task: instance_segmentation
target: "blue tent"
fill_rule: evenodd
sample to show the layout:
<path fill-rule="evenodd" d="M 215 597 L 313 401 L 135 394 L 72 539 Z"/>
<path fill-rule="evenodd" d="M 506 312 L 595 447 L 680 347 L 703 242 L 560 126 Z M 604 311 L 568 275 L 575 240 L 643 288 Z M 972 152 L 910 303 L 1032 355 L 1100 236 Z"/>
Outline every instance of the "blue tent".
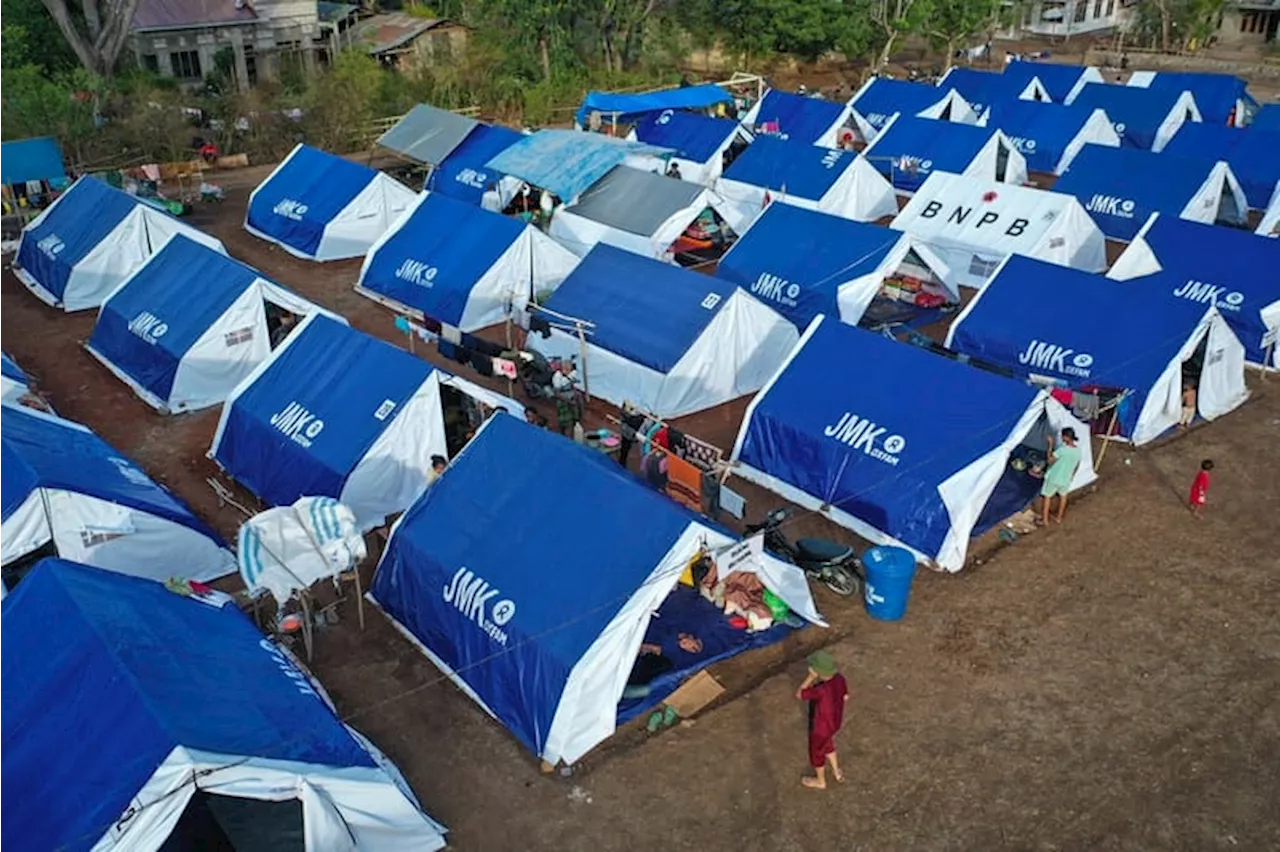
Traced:
<path fill-rule="evenodd" d="M 1280 104 L 1267 104 L 1258 109 L 1248 127 L 1255 130 L 1263 130 L 1280 133 Z"/>
<path fill-rule="evenodd" d="M 1267 361 L 1267 342 L 1280 336 L 1280 253 L 1280 241 L 1237 229 L 1209 226 L 1165 215 L 1156 215 L 1112 267 L 1109 277 L 1143 281 L 1148 275 L 1173 295 L 1201 306 L 1212 304 L 1217 307 L 1245 346 L 1247 362 L 1280 369 L 1280 345 L 1273 348 Z"/>
<path fill-rule="evenodd" d="M 71 312 L 99 306 L 104 298 L 174 234 L 181 234 L 223 252 L 222 243 L 161 211 L 88 175 L 81 178 L 24 229 L 14 262 L 15 273 L 40 299 Z"/>
<path fill-rule="evenodd" d="M 1022 61 L 1014 61 L 1005 66 L 1003 75 L 1025 86 L 1034 78 L 1039 79 L 1055 103 L 1071 103 L 1070 96 L 1077 87 L 1088 82 L 1102 82 L 1103 78 L 1097 68 L 1090 66 Z"/>
<path fill-rule="evenodd" d="M 198 785 L 175 783 L 175 776 L 206 768 L 223 770 L 206 789 L 229 807 L 246 799 L 277 801 L 281 790 L 298 790 L 300 807 L 275 838 L 261 816 L 236 826 L 267 847 L 293 846 L 304 835 L 331 843 L 400 841 L 414 848 L 438 849 L 444 846 L 440 831 L 397 786 L 312 687 L 308 678 L 229 601 L 221 606 L 175 595 L 158 583 L 114 574 L 59 559 L 45 559 L 3 602 L 3 766 L 3 843 L 11 848 L 87 850 L 105 842 L 120 848 L 156 848 L 175 829 Z M 371 794 L 356 795 L 337 782 L 343 773 L 371 784 Z M 256 780 L 231 784 L 233 766 L 247 766 Z M 314 791 L 324 791 L 332 802 L 330 812 L 318 811 Z M 347 817 L 346 838 L 325 821 Z M 315 789 L 310 797 L 301 794 L 304 781 Z M 288 768 L 273 760 L 303 765 Z"/>
<path fill-rule="evenodd" d="M 494 157 L 488 163 L 489 167 L 550 191 L 567 204 L 573 201 L 617 165 L 621 164 L 630 156 L 664 156 L 670 153 L 668 149 L 617 139 L 600 134 L 568 130 L 544 129 L 523 138 Z"/>
<path fill-rule="evenodd" d="M 67 178 L 61 151 L 56 139 L 48 136 L 0 143 L 0 183 L 8 185 L 36 181 L 60 182 Z"/>
<path fill-rule="evenodd" d="M 768 189 L 816 201 L 822 199 L 858 155 L 853 152 L 823 148 L 798 141 L 764 136 L 757 138 L 724 172 L 723 179 Z"/>
<path fill-rule="evenodd" d="M 990 71 L 952 66 L 937 84 L 941 89 L 954 88 L 972 107 L 980 116 L 988 108 L 1000 103 L 1021 101 L 1048 101 L 1050 97 L 1044 86 L 1033 76 L 1025 80 Z"/>
<path fill-rule="evenodd" d="M 803 330 L 819 313 L 856 325 L 887 276 L 893 273 L 912 250 L 932 256 L 929 251 L 904 233 L 873 224 L 854 221 L 789 205 L 772 203 L 720 261 L 715 275 L 742 287 Z M 928 265 L 935 273 L 946 274 L 940 260 Z"/>
<path fill-rule="evenodd" d="M 488 167 L 490 160 L 522 139 L 524 135 L 509 128 L 478 123 L 459 145 L 451 151 L 443 161 L 432 170 L 427 187 L 431 191 L 452 197 L 478 206 L 488 185 L 499 185 L 507 176 Z"/>
<path fill-rule="evenodd" d="M 576 114 L 577 125 L 585 127 L 591 112 L 601 112 L 607 122 L 615 117 L 621 122 L 627 122 L 666 110 L 690 110 L 705 109 L 720 103 L 731 103 L 734 97 L 717 84 L 703 84 L 639 93 L 616 93 L 596 91 L 589 91 Z"/>
<path fill-rule="evenodd" d="M 887 78 L 871 78 L 853 98 L 850 103 L 863 137 L 869 142 L 896 112 L 911 116 L 965 123 L 977 123 L 978 116 L 970 105 L 952 87 L 931 85 Z"/>
<path fill-rule="evenodd" d="M 1021 383 L 870 332 L 822 318 L 809 327 L 791 358 L 749 408 L 733 452 L 736 472 L 873 540 L 894 539 L 953 572 L 963 567 L 966 546 L 1008 465 L 1008 455 L 1044 415 L 1047 394 Z M 1093 475 L 1087 457 L 1081 462 L 1080 483 Z M 1031 498 L 1028 494 L 1008 509 L 1016 512 Z"/>
<path fill-rule="evenodd" d="M 848 116 L 848 108 L 844 104 L 778 90 L 770 90 L 752 108 L 744 119 L 744 123 L 754 127 L 758 133 L 765 133 L 803 144 L 833 146 L 838 142 L 836 135 Z"/>
<path fill-rule="evenodd" d="M 985 126 L 1001 129 L 1027 161 L 1028 171 L 1062 174 L 1083 145 L 1090 143 L 1101 145 L 1119 145 L 1120 141 L 1104 111 L 1079 106 L 1018 101 L 1003 101 L 992 105 Z"/>
<path fill-rule="evenodd" d="M 264 278 L 259 272 L 238 261 L 179 235 L 172 239 L 104 302 L 86 348 L 152 406 L 167 412 L 195 410 L 221 403 L 237 384 L 271 353 L 266 307 L 268 302 L 292 313 L 306 315 L 318 309 L 314 305 Z"/>
<path fill-rule="evenodd" d="M 522 311 L 536 291 L 554 289 L 578 261 L 574 255 L 542 232 L 514 218 L 491 212 L 434 192 L 422 193 L 408 214 L 370 252 L 361 271 L 358 291 L 408 312 L 427 316 L 469 332 L 502 322 L 515 311 Z"/>
<path fill-rule="evenodd" d="M 423 645 L 434 661 L 529 749 L 550 763 L 572 763 L 612 733 L 618 720 L 630 714 L 618 702 L 642 641 L 659 641 L 648 631 L 672 622 L 662 640 L 664 649 L 675 644 L 673 630 L 693 630 L 704 642 L 699 656 L 671 650 L 678 680 L 717 658 L 781 638 L 787 628 L 774 627 L 743 643 L 751 634 L 726 635 L 723 614 L 696 596 L 674 592 L 680 573 L 703 539 L 711 549 L 733 541 L 660 493 L 646 487 L 605 455 L 501 414 L 487 421 L 473 441 L 398 522 L 378 568 L 371 594 L 384 609 Z M 777 582 L 793 570 L 767 558 L 760 579 L 808 619 L 818 620 L 804 583 Z M 692 597 L 688 620 L 661 618 L 674 599 Z"/>
<path fill-rule="evenodd" d="M 917 190 L 934 170 L 968 175 L 986 180 L 1019 183 L 1025 182 L 1027 173 L 1020 154 L 1004 142 L 998 129 L 945 122 L 906 115 L 898 115 L 885 125 L 863 154 L 876 169 L 891 179 L 895 189 L 905 193 Z M 999 155 L 1002 144 L 1009 153 L 1003 162 Z M 999 173 L 1002 161 L 1005 171 Z"/>
<path fill-rule="evenodd" d="M 3 377 L 19 384 L 26 385 L 30 382 L 26 373 L 19 366 L 8 353 L 0 353 L 0 373 Z"/>
<path fill-rule="evenodd" d="M 1224 126 L 1233 119 L 1242 124 L 1245 116 L 1238 114 L 1256 107 L 1258 103 L 1248 94 L 1246 81 L 1233 75 L 1211 73 L 1172 71 L 1146 72 L 1134 72 L 1128 83 L 1129 86 L 1177 92 L 1191 91 L 1205 123 Z"/>
<path fill-rule="evenodd" d="M 1042 375 L 1071 388 L 1094 387 L 1130 390 L 1131 397 L 1118 410 L 1118 432 L 1141 445 L 1178 424 L 1178 408 L 1167 403 L 1181 396 L 1183 373 L 1178 364 L 1192 353 L 1195 342 L 1207 336 L 1209 349 L 1200 378 L 1200 414 L 1213 417 L 1237 406 L 1245 397 L 1242 348 L 1220 315 L 1209 306 L 1172 298 L 1164 287 L 1150 280 L 1122 282 L 1016 255 L 1012 256 L 953 324 L 946 344 L 955 351 L 1004 367 L 1022 376 Z M 1046 295 L 1053 294 L 1053 310 L 1044 310 Z M 1235 356 L 1213 354 L 1234 348 Z"/>
<path fill-rule="evenodd" d="M 235 568 L 221 536 L 196 517 L 185 503 L 148 477 L 137 465 L 84 426 L 22 407 L 5 405 L 1 413 L 3 462 L 0 466 L 0 500 L 3 506 L 0 552 L 5 565 L 51 542 L 60 554 L 126 573 L 163 578 L 177 572 L 202 581 L 222 576 Z M 57 524 L 50 522 L 56 512 Z"/>
<path fill-rule="evenodd" d="M 1131 240 L 1154 211 L 1173 216 L 1182 216 L 1211 225 L 1217 222 L 1245 225 L 1248 205 L 1245 196 L 1228 167 L 1205 160 L 1181 158 L 1167 152 L 1158 154 L 1140 150 L 1089 145 L 1084 147 L 1068 169 L 1054 185 L 1054 192 L 1075 196 L 1108 238 L 1124 241 Z"/>
<path fill-rule="evenodd" d="M 714 157 L 720 156 L 741 130 L 737 122 L 688 113 L 674 112 L 664 112 L 644 118 L 633 130 L 638 141 L 672 149 L 679 158 L 697 163 L 707 163 Z"/>
<path fill-rule="evenodd" d="M 1184 122 L 1199 121 L 1199 113 L 1193 98 L 1189 93 L 1170 90 L 1154 90 L 1102 83 L 1088 83 L 1071 103 L 1076 106 L 1092 109 L 1103 109 L 1111 120 L 1125 147 L 1160 151 Z"/>
<path fill-rule="evenodd" d="M 1179 157 L 1213 161 L 1224 160 L 1229 164 L 1243 187 L 1251 208 L 1265 210 L 1280 176 L 1280 133 L 1258 128 L 1235 128 L 1204 124 L 1187 123 L 1182 126 L 1166 148 L 1165 152 Z"/>
<path fill-rule="evenodd" d="M 414 199 L 414 192 L 388 175 L 329 152 L 299 144 L 279 166 L 251 193 L 244 228 L 254 235 L 278 244 L 292 254 L 307 259 L 322 261 L 362 256 Z"/>

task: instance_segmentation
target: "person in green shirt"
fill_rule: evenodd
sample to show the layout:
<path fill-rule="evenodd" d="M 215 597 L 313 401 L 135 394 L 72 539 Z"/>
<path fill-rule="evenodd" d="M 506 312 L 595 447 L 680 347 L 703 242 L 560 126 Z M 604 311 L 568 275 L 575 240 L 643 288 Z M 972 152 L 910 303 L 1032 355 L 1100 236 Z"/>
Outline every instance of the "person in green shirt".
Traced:
<path fill-rule="evenodd" d="M 1041 492 L 1042 503 L 1040 525 L 1048 524 L 1051 504 L 1055 495 L 1059 498 L 1058 509 L 1055 518 L 1056 523 L 1061 523 L 1065 513 L 1070 486 L 1080 461 L 1081 453 L 1074 430 L 1068 426 L 1061 431 L 1062 444 L 1055 447 L 1054 439 L 1051 435 L 1046 438 L 1049 467 L 1045 474 Z"/>

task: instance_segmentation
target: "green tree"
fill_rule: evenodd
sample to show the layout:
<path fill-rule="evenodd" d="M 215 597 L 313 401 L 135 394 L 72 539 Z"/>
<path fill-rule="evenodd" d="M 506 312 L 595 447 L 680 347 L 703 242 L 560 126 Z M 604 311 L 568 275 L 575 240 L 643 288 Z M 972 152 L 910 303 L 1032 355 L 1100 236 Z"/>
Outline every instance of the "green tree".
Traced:
<path fill-rule="evenodd" d="M 869 18 L 879 31 L 879 49 L 872 62 L 872 71 L 877 72 L 887 65 L 900 39 L 907 35 L 921 33 L 928 18 L 930 2 L 926 0 L 871 0 L 869 8 Z"/>
<path fill-rule="evenodd" d="M 929 0 L 927 15 L 922 17 L 924 35 L 928 37 L 933 47 L 944 51 L 946 67 L 950 68 L 956 49 L 978 35 L 987 33 L 997 21 L 1002 9 L 1002 0 Z"/>

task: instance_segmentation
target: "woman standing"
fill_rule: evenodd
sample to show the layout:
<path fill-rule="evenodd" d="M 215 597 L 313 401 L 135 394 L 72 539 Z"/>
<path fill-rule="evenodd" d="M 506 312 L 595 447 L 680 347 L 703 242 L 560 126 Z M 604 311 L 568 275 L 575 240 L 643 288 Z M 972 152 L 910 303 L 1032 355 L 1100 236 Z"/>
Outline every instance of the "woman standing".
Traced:
<path fill-rule="evenodd" d="M 812 789 L 826 789 L 825 763 L 830 761 L 833 777 L 837 783 L 843 782 L 844 776 L 839 767 L 834 738 L 842 727 L 844 708 L 849 696 L 845 678 L 839 673 L 834 658 L 826 650 L 819 650 L 808 656 L 809 673 L 796 693 L 797 700 L 808 701 L 809 756 L 815 775 L 802 777 L 802 785 Z"/>

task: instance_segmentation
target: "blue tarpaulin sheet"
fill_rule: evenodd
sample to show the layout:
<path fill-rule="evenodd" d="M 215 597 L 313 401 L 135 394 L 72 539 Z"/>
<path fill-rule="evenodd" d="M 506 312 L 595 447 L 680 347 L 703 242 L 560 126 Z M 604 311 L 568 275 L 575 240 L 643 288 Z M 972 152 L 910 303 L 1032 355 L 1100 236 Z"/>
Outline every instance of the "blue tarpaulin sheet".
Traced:
<path fill-rule="evenodd" d="M 615 93 L 595 91 L 588 92 L 576 115 L 579 126 L 585 126 L 590 112 L 597 111 L 609 121 L 616 115 L 619 121 L 627 121 L 652 113 L 670 109 L 676 110 L 703 109 L 722 103 L 730 102 L 734 99 L 726 90 L 715 84 L 702 84 L 642 93 Z"/>
<path fill-rule="evenodd" d="M 428 187 L 431 191 L 479 206 L 484 192 L 490 184 L 495 185 L 506 176 L 488 167 L 488 161 L 524 138 L 523 134 L 505 127 L 480 124 L 473 128 L 463 141 L 432 171 Z"/>
<path fill-rule="evenodd" d="M 0 184 L 14 184 L 37 180 L 53 181 L 66 178 L 66 173 L 60 148 L 56 140 L 51 137 L 39 137 L 0 143 Z"/>
<path fill-rule="evenodd" d="M 566 203 L 570 203 L 631 154 L 665 155 L 670 153 L 670 149 L 620 140 L 595 133 L 568 130 L 546 129 L 523 138 L 488 161 L 488 167 L 521 179 L 535 186 L 549 190 Z"/>
<path fill-rule="evenodd" d="M 815 201 L 821 200 L 857 157 L 857 153 L 824 148 L 799 141 L 761 135 L 723 173 L 724 179 L 764 188 Z"/>
<path fill-rule="evenodd" d="M 1266 210 L 1280 174 L 1280 133 L 1252 127 L 1236 128 L 1189 122 L 1182 125 L 1162 153 L 1192 159 L 1209 161 L 1226 160 L 1242 186 L 1251 208 Z"/>
<path fill-rule="evenodd" d="M 1248 127 L 1252 130 L 1265 130 L 1280 133 L 1280 104 L 1270 104 L 1259 107 Z"/>
<path fill-rule="evenodd" d="M 688 113 L 664 112 L 646 117 L 634 127 L 638 141 L 672 149 L 682 158 L 700 163 L 707 162 L 721 150 L 739 127 L 737 122 Z"/>

